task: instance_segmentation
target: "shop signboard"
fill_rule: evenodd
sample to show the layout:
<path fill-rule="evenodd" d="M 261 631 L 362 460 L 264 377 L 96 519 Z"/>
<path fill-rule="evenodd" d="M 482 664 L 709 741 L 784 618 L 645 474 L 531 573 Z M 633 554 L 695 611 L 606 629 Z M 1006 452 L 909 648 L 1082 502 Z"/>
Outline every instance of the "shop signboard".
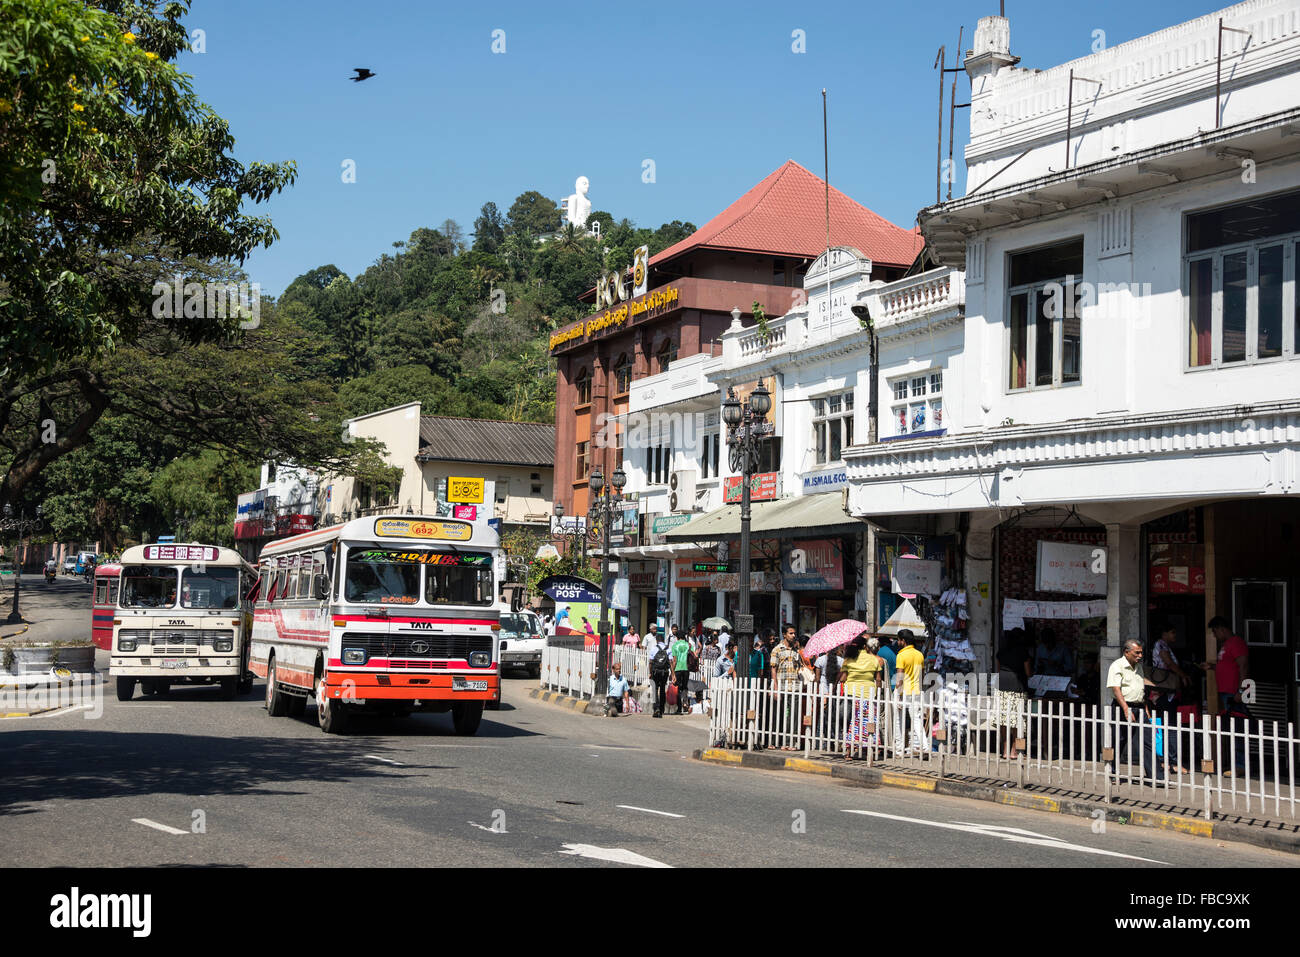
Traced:
<path fill-rule="evenodd" d="M 694 570 L 695 559 L 687 558 L 679 558 L 674 561 L 673 574 L 673 582 L 676 587 L 681 588 L 709 587 L 711 572 L 698 572 Z"/>
<path fill-rule="evenodd" d="M 630 562 L 628 572 L 629 586 L 632 591 L 643 592 L 655 592 L 657 583 L 658 567 L 658 562 Z"/>
<path fill-rule="evenodd" d="M 780 575 L 770 572 L 757 571 L 750 573 L 750 592 L 763 592 L 770 593 L 782 591 L 782 579 Z M 740 575 L 736 573 L 726 573 L 708 575 L 708 587 L 712 590 L 718 592 L 739 592 Z"/>
<path fill-rule="evenodd" d="M 843 590 L 843 570 L 842 549 L 838 541 L 828 539 L 795 541 L 782 555 L 782 576 L 785 589 L 790 591 Z"/>
<path fill-rule="evenodd" d="M 779 497 L 779 472 L 766 472 L 752 475 L 750 485 L 750 495 L 751 501 L 763 501 L 774 500 Z M 741 476 L 732 476 L 724 479 L 724 503 L 738 503 L 742 500 Z"/>
<path fill-rule="evenodd" d="M 1038 540 L 1037 548 L 1036 590 L 1046 592 L 1062 592 L 1076 594 L 1105 596 L 1107 592 L 1106 559 L 1106 548 L 1096 545 Z"/>
<path fill-rule="evenodd" d="M 690 513 L 659 515 L 650 522 L 650 532 L 648 544 L 655 545 L 665 544 L 664 533 L 685 524 L 695 516 Z"/>
<path fill-rule="evenodd" d="M 891 571 L 892 590 L 895 594 L 907 596 L 920 594 L 930 596 L 937 595 L 941 593 L 942 565 L 940 561 L 900 556 L 893 564 Z"/>
<path fill-rule="evenodd" d="M 845 468 L 841 468 L 816 472 L 802 477 L 802 489 L 804 494 L 808 494 L 836 490 L 847 487 L 847 472 Z"/>

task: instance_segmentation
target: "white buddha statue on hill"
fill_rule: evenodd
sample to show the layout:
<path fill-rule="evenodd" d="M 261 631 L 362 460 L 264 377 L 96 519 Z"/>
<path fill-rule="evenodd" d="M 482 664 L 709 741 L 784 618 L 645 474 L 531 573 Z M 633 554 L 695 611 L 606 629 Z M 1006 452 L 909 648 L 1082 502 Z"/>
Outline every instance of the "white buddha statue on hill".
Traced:
<path fill-rule="evenodd" d="M 589 182 L 586 176 L 579 176 L 575 183 L 575 192 L 564 200 L 566 220 L 580 230 L 585 228 L 592 209 L 591 201 L 587 197 Z"/>

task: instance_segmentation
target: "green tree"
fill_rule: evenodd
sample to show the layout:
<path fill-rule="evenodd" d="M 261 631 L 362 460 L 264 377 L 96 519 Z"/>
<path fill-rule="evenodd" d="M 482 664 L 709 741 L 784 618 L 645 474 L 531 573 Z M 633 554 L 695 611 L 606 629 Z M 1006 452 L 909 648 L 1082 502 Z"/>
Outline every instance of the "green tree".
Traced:
<path fill-rule="evenodd" d="M 185 539 L 230 547 L 234 544 L 233 526 L 238 495 L 256 488 L 258 476 L 256 467 L 219 450 L 206 449 L 198 453 L 175 458 L 155 475 L 150 489 L 152 498 L 162 517 L 163 527 L 170 527 Z"/>
<path fill-rule="evenodd" d="M 556 203 L 535 190 L 529 190 L 519 195 L 511 206 L 506 216 L 505 234 L 522 236 L 530 240 L 559 230 L 561 219 L 559 210 Z"/>
<path fill-rule="evenodd" d="M 473 250 L 492 254 L 498 251 L 505 238 L 504 226 L 501 215 L 495 203 L 490 201 L 482 205 L 479 215 L 474 222 L 474 235 Z"/>
<path fill-rule="evenodd" d="M 231 154 L 234 143 L 226 122 L 195 97 L 188 78 L 171 63 L 190 42 L 180 18 L 189 12 L 185 3 L 121 2 L 104 2 L 102 10 L 76 0 L 0 0 L 0 156 L 0 346 L 6 382 L 51 371 L 61 361 L 92 358 L 133 339 L 154 302 L 153 281 L 172 279 L 151 263 L 133 264 L 114 254 L 137 241 L 201 259 L 242 261 L 254 247 L 269 245 L 278 235 L 268 219 L 243 214 L 245 202 L 262 202 L 294 181 L 294 165 L 240 164 Z M 173 334 L 188 343 L 203 341 L 229 333 L 236 321 L 184 315 L 167 321 Z"/>

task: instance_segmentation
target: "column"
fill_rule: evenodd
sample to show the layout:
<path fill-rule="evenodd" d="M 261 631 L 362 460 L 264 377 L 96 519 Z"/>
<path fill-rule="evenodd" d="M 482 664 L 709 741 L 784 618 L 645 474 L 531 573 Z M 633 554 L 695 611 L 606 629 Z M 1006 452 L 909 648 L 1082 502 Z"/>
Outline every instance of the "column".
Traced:
<path fill-rule="evenodd" d="M 964 537 L 964 585 L 967 597 L 968 627 L 967 635 L 982 667 L 991 672 L 998 671 L 995 662 L 998 643 L 1001 633 L 1001 611 L 994 607 L 995 595 L 993 572 L 994 529 L 997 523 L 996 512 L 970 512 L 970 523 Z"/>
<path fill-rule="evenodd" d="M 1105 644 L 1101 650 L 1099 664 L 1103 680 L 1110 664 L 1120 656 L 1124 641 L 1130 638 L 1141 639 L 1141 562 L 1140 558 L 1141 526 L 1134 524 L 1107 524 L 1107 627 Z"/>

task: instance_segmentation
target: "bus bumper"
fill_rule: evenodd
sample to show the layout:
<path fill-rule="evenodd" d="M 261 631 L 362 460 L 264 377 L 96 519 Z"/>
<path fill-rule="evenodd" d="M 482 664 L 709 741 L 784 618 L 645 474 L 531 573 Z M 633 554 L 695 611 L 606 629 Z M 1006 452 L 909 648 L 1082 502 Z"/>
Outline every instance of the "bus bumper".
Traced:
<path fill-rule="evenodd" d="M 362 701 L 382 700 L 439 701 L 490 701 L 500 699 L 500 679 L 497 673 L 462 675 L 423 675 L 355 673 L 328 673 L 325 681 L 326 695 L 331 698 Z M 458 687 L 459 683 L 461 678 L 468 687 Z M 482 684 L 480 688 L 473 687 L 477 683 Z"/>
<path fill-rule="evenodd" d="M 120 657 L 110 658 L 109 677 L 139 677 L 180 679 L 188 677 L 226 677 L 243 675 L 239 657 L 203 657 L 168 659 L 151 656 L 147 658 Z M 177 664 L 170 664 L 174 660 Z"/>

